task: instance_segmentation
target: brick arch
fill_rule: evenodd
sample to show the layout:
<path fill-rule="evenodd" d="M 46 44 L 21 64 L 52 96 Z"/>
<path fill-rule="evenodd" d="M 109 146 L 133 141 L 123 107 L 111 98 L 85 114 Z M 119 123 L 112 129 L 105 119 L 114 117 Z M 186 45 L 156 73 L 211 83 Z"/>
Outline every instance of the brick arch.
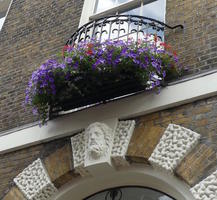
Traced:
<path fill-rule="evenodd" d="M 178 125 L 173 124 L 169 124 L 166 130 L 162 130 L 161 134 L 155 135 L 153 133 L 153 142 L 149 137 L 149 133 L 135 141 L 137 134 L 138 127 L 134 130 L 135 121 L 130 120 L 128 121 L 119 121 L 114 133 L 114 142 L 111 143 L 112 149 L 109 157 L 112 161 L 110 164 L 110 169 L 105 168 L 105 170 L 121 170 L 135 162 L 137 162 L 144 165 L 144 167 L 148 164 L 156 170 L 175 176 L 180 179 L 179 172 L 181 167 L 191 153 L 192 149 L 197 148 L 200 135 L 197 133 Z M 83 179 L 83 176 L 99 176 L 93 169 L 95 164 L 91 166 L 85 166 L 85 162 L 76 163 L 75 144 L 76 141 L 80 142 L 78 148 L 85 149 L 85 144 L 81 142 L 85 134 L 81 133 L 72 137 L 72 146 L 66 145 L 58 149 L 53 153 L 42 159 L 38 159 L 22 171 L 18 176 L 14 178 L 15 185 L 2 200 L 8 200 L 13 199 L 17 200 L 26 199 L 45 200 L 54 195 L 61 187 L 75 179 L 79 180 Z M 186 181 L 194 197 L 198 200 L 209 199 L 211 200 L 217 198 L 216 190 L 213 189 L 217 183 L 217 173 L 214 172 L 197 184 L 192 186 Z M 138 147 L 142 147 L 146 140 L 154 143 L 153 145 L 149 144 L 149 152 L 143 155 L 137 151 Z M 96 166 L 102 165 L 103 168 L 105 163 L 103 160 L 103 165 L 98 162 Z M 121 145 L 124 148 L 120 149 L 116 149 Z M 204 189 L 207 185 L 209 189 Z M 157 130 L 160 127 L 156 127 Z"/>

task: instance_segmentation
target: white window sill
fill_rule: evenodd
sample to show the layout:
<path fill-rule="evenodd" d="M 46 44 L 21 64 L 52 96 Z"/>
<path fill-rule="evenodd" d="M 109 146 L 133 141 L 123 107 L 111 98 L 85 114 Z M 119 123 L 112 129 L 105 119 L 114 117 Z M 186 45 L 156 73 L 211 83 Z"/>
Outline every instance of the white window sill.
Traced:
<path fill-rule="evenodd" d="M 0 138 L 0 154 L 35 144 L 44 142 L 58 138 L 71 135 L 84 129 L 87 125 L 96 121 L 104 122 L 113 127 L 117 119 L 125 119 L 142 115 L 158 111 L 180 105 L 192 102 L 201 99 L 213 96 L 217 94 L 217 73 L 213 73 L 205 76 L 199 77 L 195 79 L 168 86 L 162 89 L 160 94 L 150 93 L 151 94 L 144 93 L 101 105 L 76 112 L 49 121 L 47 125 L 40 128 L 39 126 L 35 125 L 21 129 L 4 133 Z"/>

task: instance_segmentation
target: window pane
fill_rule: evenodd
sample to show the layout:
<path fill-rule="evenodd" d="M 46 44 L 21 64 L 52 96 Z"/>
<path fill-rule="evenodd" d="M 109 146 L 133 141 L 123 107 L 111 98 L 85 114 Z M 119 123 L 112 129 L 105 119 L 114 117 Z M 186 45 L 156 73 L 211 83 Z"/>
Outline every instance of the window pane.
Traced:
<path fill-rule="evenodd" d="M 96 1 L 95 13 L 100 13 L 98 12 L 104 11 L 113 7 L 114 5 L 115 7 L 116 0 L 100 0 Z"/>
<path fill-rule="evenodd" d="M 133 9 L 128 11 L 122 14 L 136 15 L 139 15 L 151 18 L 164 22 L 165 20 L 165 14 L 166 0 L 159 0 L 152 3 L 147 4 L 141 7 L 141 11 L 140 8 Z"/>
<path fill-rule="evenodd" d="M 132 15 L 140 15 L 141 6 L 140 8 L 139 6 L 138 8 L 133 9 L 126 12 L 120 14 L 124 14 L 129 15 L 127 14 Z"/>
<path fill-rule="evenodd" d="M 142 14 L 140 15 L 147 17 L 148 17 L 164 22 L 165 20 L 165 14 L 166 0 L 158 0 L 158 1 L 145 5 L 142 8 Z"/>
<path fill-rule="evenodd" d="M 124 3 L 131 1 L 132 0 L 97 0 L 96 3 L 95 9 L 95 13 L 98 13 L 106 10 L 111 8 L 115 6 L 119 6 L 117 5 Z"/>
<path fill-rule="evenodd" d="M 165 22 L 165 14 L 166 0 L 159 0 L 152 3 L 147 4 L 141 7 L 133 9 L 123 13 L 123 14 L 136 15 L 140 15 L 146 17 L 155 19 L 160 21 Z M 142 26 L 138 28 L 143 30 L 144 34 L 139 33 L 139 38 L 142 38 L 147 36 L 148 35 L 158 35 L 161 40 L 163 41 L 164 39 L 164 32 L 162 31 L 157 32 L 151 27 L 147 27 L 149 26 L 143 27 Z M 131 30 L 137 30 L 137 25 L 131 24 Z M 136 33 L 132 34 L 131 32 L 131 37 L 135 39 L 136 37 Z"/>
<path fill-rule="evenodd" d="M 164 22 L 165 20 L 165 14 L 166 0 L 157 0 L 157 1 L 147 4 L 143 5 L 142 2 L 140 6 L 134 9 L 130 9 L 130 7 L 128 11 L 118 14 L 131 15 L 131 19 L 131 22 L 126 21 L 126 17 L 122 22 L 120 25 L 117 21 L 117 23 L 112 23 L 111 27 L 110 27 L 112 31 L 109 37 L 109 38 L 116 39 L 117 37 L 121 39 L 131 38 L 135 39 L 133 40 L 148 38 L 146 39 L 151 40 L 156 36 L 162 41 L 164 41 L 164 32 L 162 29 L 156 28 L 157 26 L 157 22 L 156 25 L 151 20 L 145 19 L 144 18 L 144 23 L 138 23 L 136 22 L 140 19 L 136 17 L 133 17 L 132 15 L 138 15 L 146 17 L 151 18 Z M 97 9 L 100 10 L 105 10 L 111 7 L 115 6 L 119 3 L 125 3 L 130 0 L 98 0 L 97 3 Z M 108 32 L 109 32 L 109 25 L 105 25 L 103 28 L 104 32 Z M 102 40 L 107 39 L 105 38 L 109 36 L 104 33 L 101 38 Z M 96 30 L 100 33 L 98 29 Z M 120 28 L 120 31 L 117 30 Z"/>

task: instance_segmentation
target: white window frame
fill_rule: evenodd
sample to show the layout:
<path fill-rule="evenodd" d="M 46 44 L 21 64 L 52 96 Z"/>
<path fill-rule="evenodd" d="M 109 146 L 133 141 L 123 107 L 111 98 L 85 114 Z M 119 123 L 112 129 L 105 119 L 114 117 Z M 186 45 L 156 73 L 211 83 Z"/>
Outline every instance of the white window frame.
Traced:
<path fill-rule="evenodd" d="M 3 19 L 1 24 L 0 24 L 0 33 L 3 27 L 11 6 L 13 2 L 13 0 L 9 0 L 10 2 L 5 16 L 0 19 Z M 4 19 L 3 19 L 4 18 Z"/>
<path fill-rule="evenodd" d="M 114 14 L 118 11 L 119 12 L 124 12 L 138 7 L 141 5 L 141 1 L 144 5 L 154 2 L 158 0 L 132 0 L 128 2 L 115 6 L 104 11 L 94 14 L 95 7 L 97 0 L 85 0 L 82 12 L 80 21 L 79 26 L 80 27 L 91 20 L 94 20 L 105 16 Z"/>

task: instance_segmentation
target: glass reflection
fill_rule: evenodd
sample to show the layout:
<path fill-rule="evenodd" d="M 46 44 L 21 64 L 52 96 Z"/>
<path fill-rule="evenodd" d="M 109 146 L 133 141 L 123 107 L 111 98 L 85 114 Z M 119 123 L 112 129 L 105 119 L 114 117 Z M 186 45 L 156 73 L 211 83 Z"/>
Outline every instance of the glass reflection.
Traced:
<path fill-rule="evenodd" d="M 160 21 L 165 22 L 165 14 L 166 0 L 160 0 L 156 1 L 152 3 L 145 5 L 142 7 L 141 15 L 147 17 L 155 19 Z"/>
<path fill-rule="evenodd" d="M 165 12 L 166 0 L 160 0 L 144 5 L 141 7 L 136 8 L 123 13 L 121 14 L 138 15 L 139 15 L 151 18 L 164 22 L 165 20 Z"/>
<path fill-rule="evenodd" d="M 132 15 L 140 15 L 146 17 L 155 19 L 162 22 L 165 22 L 165 14 L 166 0 L 160 0 L 144 5 L 141 7 L 136 8 L 123 13 L 121 14 Z M 162 41 L 164 41 L 164 33 L 162 32 L 158 33 L 151 28 L 145 27 L 145 29 L 143 30 L 145 33 L 146 34 L 142 37 L 146 37 L 148 35 L 155 35 L 155 34 L 159 35 Z M 131 25 L 131 29 L 136 29 L 136 27 L 135 25 Z M 132 37 L 135 38 L 135 34 L 133 34 Z M 141 35 L 140 37 L 142 38 Z"/>

